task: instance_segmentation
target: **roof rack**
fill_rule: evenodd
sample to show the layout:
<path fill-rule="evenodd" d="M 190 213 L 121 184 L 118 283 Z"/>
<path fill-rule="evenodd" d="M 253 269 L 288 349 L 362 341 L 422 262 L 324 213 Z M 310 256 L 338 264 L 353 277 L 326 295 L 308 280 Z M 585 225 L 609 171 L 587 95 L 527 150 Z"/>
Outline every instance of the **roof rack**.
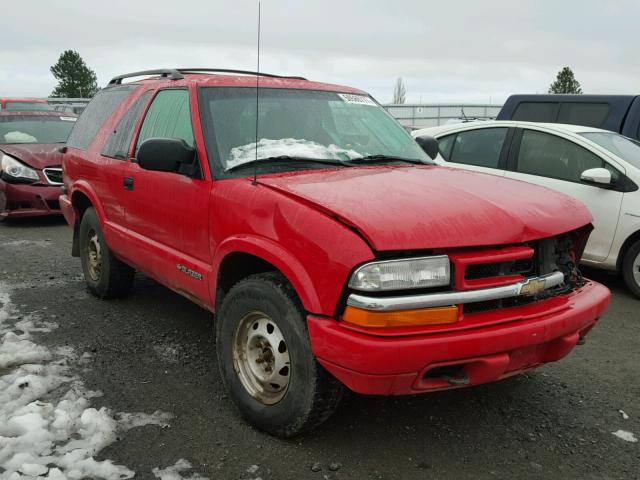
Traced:
<path fill-rule="evenodd" d="M 179 80 L 184 78 L 180 71 L 176 69 L 155 69 L 153 70 L 149 70 L 130 73 L 121 75 L 114 77 L 110 80 L 108 84 L 109 86 L 118 85 L 122 84 L 123 79 L 141 76 L 155 75 L 159 75 L 173 80 Z"/>
<path fill-rule="evenodd" d="M 253 75 L 257 75 L 265 77 L 278 78 L 283 78 L 303 80 L 307 80 L 306 78 L 298 76 L 288 76 L 259 72 L 242 70 L 230 69 L 204 68 L 181 68 L 177 69 L 158 69 L 135 72 L 121 75 L 114 77 L 109 81 L 108 86 L 121 85 L 123 79 L 141 76 L 156 75 L 167 78 L 171 80 L 179 80 L 184 78 L 183 74 L 196 73 L 202 72 L 205 73 L 229 73 Z"/>

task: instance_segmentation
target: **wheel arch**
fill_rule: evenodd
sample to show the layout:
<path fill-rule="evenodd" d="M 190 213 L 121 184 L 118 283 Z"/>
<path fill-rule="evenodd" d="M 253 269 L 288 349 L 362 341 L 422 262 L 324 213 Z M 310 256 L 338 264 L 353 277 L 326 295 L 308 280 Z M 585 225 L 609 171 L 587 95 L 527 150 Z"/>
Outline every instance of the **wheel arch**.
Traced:
<path fill-rule="evenodd" d="M 75 185 L 72 193 L 71 194 L 71 203 L 76 213 L 76 220 L 73 229 L 72 256 L 77 257 L 79 256 L 79 228 L 80 222 L 84 213 L 88 208 L 93 207 L 96 211 L 96 213 L 101 224 L 103 223 L 104 217 L 104 211 L 94 191 L 86 185 L 81 183 Z"/>
<path fill-rule="evenodd" d="M 214 256 L 215 274 L 213 278 L 212 292 L 216 307 L 231 287 L 241 279 L 253 274 L 269 271 L 279 271 L 293 287 L 305 310 L 312 313 L 321 311 L 321 302 L 310 277 L 303 265 L 289 252 L 283 247 L 274 241 L 260 237 L 245 236 L 241 238 L 228 239 L 219 246 Z"/>
<path fill-rule="evenodd" d="M 617 270 L 620 272 L 622 271 L 623 262 L 626 255 L 629 249 L 638 241 L 640 241 L 640 230 L 638 230 L 633 233 L 625 240 L 620 249 L 617 260 L 616 265 Z"/>

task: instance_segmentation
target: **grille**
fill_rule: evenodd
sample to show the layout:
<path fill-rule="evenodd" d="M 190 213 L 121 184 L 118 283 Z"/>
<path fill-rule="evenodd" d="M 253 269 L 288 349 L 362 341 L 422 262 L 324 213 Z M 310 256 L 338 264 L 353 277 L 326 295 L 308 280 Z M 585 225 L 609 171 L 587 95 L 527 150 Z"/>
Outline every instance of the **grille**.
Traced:
<path fill-rule="evenodd" d="M 494 262 L 482 262 L 482 255 L 478 254 L 474 259 L 473 254 L 469 253 L 465 256 L 464 272 L 458 286 L 466 287 L 482 282 L 496 284 L 514 283 L 519 277 L 521 279 L 560 271 L 564 273 L 566 285 L 553 290 L 542 292 L 538 295 L 533 297 L 518 297 L 465 304 L 463 308 L 464 314 L 474 314 L 522 306 L 569 291 L 580 283 L 580 276 L 575 265 L 575 260 L 573 255 L 574 245 L 570 233 L 561 236 L 541 240 L 525 246 L 517 247 L 513 250 L 506 249 L 490 251 Z M 523 248 L 529 248 L 529 253 L 525 259 Z M 503 257 L 513 255 L 512 260 Z M 516 254 L 521 258 L 513 258 Z M 522 254 L 517 253 L 519 248 Z"/>
<path fill-rule="evenodd" d="M 465 277 L 468 280 L 473 280 L 510 275 L 515 275 L 534 276 L 534 262 L 530 259 L 522 259 L 516 261 L 493 263 L 486 264 L 470 265 L 466 268 Z"/>
<path fill-rule="evenodd" d="M 62 174 L 62 168 L 58 167 L 50 167 L 44 169 L 43 172 L 47 180 L 50 184 L 57 185 L 63 185 Z"/>

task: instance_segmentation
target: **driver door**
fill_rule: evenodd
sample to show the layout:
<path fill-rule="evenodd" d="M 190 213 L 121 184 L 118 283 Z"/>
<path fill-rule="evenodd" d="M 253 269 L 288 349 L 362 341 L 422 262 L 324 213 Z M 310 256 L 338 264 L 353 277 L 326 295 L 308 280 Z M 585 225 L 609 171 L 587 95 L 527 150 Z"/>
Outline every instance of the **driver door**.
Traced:
<path fill-rule="evenodd" d="M 150 138 L 169 138 L 182 139 L 191 146 L 195 146 L 188 89 L 176 89 L 159 90 L 149 106 L 139 131 L 133 160 L 126 165 L 122 183 L 126 196 L 125 222 L 132 239 L 137 245 L 133 250 L 137 257 L 131 260 L 139 269 L 174 289 L 197 299 L 206 304 L 210 304 L 210 296 L 207 286 L 210 273 L 209 230 L 208 226 L 210 181 L 203 178 L 201 168 L 195 168 L 199 173 L 174 173 L 144 170 L 134 160 L 141 143 Z"/>

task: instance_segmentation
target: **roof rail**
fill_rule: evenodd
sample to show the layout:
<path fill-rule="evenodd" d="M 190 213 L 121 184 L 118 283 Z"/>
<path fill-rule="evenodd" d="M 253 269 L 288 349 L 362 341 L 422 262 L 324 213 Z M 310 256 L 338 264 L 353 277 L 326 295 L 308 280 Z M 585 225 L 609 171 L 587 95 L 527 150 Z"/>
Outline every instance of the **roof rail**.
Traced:
<path fill-rule="evenodd" d="M 272 74 L 268 73 L 251 71 L 231 69 L 205 68 L 180 68 L 175 70 L 181 74 L 188 73 L 197 73 L 201 72 L 208 73 L 231 73 L 253 75 L 257 75 L 266 77 L 277 78 L 285 78 L 303 80 L 307 80 L 306 78 L 299 76 L 293 76 Z"/>
<path fill-rule="evenodd" d="M 122 80 L 128 78 L 141 76 L 154 75 L 159 75 L 168 78 L 172 80 L 179 80 L 184 78 L 180 71 L 176 69 L 156 69 L 152 70 L 148 70 L 130 73 L 121 75 L 114 77 L 109 81 L 108 86 L 118 85 L 122 84 Z"/>

